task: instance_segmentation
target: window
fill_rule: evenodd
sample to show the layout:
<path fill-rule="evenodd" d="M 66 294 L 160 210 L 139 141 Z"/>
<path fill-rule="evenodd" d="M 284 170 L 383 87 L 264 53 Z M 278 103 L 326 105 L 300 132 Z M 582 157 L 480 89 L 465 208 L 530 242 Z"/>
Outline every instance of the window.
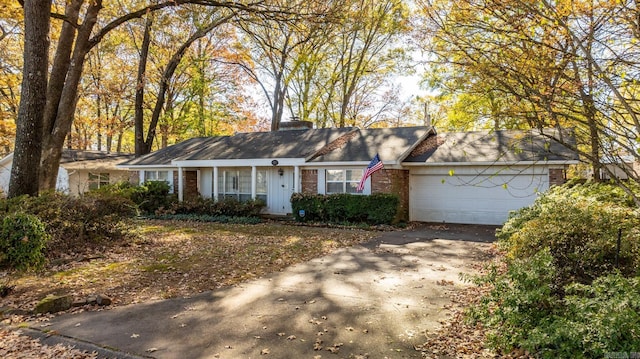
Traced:
<path fill-rule="evenodd" d="M 252 173 L 251 169 L 240 169 L 236 170 L 226 170 L 222 171 L 218 178 L 219 198 L 234 198 L 240 201 L 247 201 L 251 199 L 252 192 L 251 194 L 252 187 L 251 183 L 252 179 Z M 256 198 L 266 202 L 267 196 L 267 172 L 258 170 L 256 174 Z"/>
<path fill-rule="evenodd" d="M 361 178 L 363 174 L 363 169 L 342 169 L 340 170 L 326 170 L 326 194 L 339 193 L 350 193 L 354 194 L 358 193 L 356 190 Z"/>
<path fill-rule="evenodd" d="M 89 190 L 95 190 L 109 184 L 109 173 L 90 173 L 88 174 L 89 186 Z"/>
<path fill-rule="evenodd" d="M 148 171 L 145 171 L 145 181 L 164 181 L 169 182 L 169 176 L 168 171 L 163 171 L 152 170 Z"/>
<path fill-rule="evenodd" d="M 144 170 L 144 181 L 164 181 L 168 183 L 170 188 L 170 193 L 173 193 L 173 180 L 171 171 L 163 170 Z"/>

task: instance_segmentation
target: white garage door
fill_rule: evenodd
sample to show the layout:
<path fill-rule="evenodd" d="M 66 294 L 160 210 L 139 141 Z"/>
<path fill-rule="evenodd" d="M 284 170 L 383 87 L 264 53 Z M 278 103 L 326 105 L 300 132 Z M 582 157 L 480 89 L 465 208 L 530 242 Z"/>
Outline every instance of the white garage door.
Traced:
<path fill-rule="evenodd" d="M 454 169 L 448 173 L 436 174 L 410 174 L 410 219 L 414 221 L 454 223 L 502 225 L 507 218 L 510 211 L 532 204 L 539 193 L 548 189 L 548 177 L 546 170 L 542 173 L 529 173 L 525 171 L 508 174 L 460 174 Z"/>

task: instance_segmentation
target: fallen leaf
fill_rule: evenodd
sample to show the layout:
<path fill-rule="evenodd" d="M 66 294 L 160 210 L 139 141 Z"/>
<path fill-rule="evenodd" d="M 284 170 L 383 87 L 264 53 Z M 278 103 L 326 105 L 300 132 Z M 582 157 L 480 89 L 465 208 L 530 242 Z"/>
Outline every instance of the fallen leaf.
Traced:
<path fill-rule="evenodd" d="M 261 350 L 260 355 L 266 355 L 270 353 L 270 350 L 267 348 L 265 348 Z"/>
<path fill-rule="evenodd" d="M 146 352 L 151 353 L 152 353 L 158 350 L 158 348 L 152 347 L 154 348 L 150 348 L 146 350 Z"/>
<path fill-rule="evenodd" d="M 132 338 L 138 338 L 139 336 L 140 335 L 135 333 L 130 336 Z"/>
<path fill-rule="evenodd" d="M 296 338 L 296 336 L 295 335 L 291 335 L 287 337 L 287 340 L 295 340 Z"/>

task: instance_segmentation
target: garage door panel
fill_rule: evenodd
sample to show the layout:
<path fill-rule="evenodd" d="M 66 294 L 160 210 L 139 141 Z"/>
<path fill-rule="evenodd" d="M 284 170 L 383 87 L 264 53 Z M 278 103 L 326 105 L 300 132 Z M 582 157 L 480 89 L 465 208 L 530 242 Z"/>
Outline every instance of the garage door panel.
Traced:
<path fill-rule="evenodd" d="M 501 224 L 507 219 L 509 211 L 530 205 L 536 199 L 538 191 L 545 191 L 548 187 L 547 176 L 543 174 L 534 175 L 530 174 L 524 174 L 519 176 L 509 175 L 477 176 L 411 175 L 410 180 L 411 191 L 410 216 L 413 221 L 479 224 Z"/>

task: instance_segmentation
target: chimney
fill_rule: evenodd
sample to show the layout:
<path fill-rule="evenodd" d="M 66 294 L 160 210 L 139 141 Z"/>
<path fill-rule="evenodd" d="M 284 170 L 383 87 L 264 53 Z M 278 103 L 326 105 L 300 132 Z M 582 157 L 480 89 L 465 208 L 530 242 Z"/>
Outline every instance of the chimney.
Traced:
<path fill-rule="evenodd" d="M 424 106 L 424 125 L 427 127 L 431 127 L 432 125 L 431 117 L 429 111 L 429 103 L 425 101 Z"/>
<path fill-rule="evenodd" d="M 313 122 L 309 121 L 303 121 L 295 120 L 294 118 L 294 120 L 286 122 L 281 122 L 278 129 L 279 131 L 294 130 L 303 130 L 312 129 L 313 127 Z"/>

